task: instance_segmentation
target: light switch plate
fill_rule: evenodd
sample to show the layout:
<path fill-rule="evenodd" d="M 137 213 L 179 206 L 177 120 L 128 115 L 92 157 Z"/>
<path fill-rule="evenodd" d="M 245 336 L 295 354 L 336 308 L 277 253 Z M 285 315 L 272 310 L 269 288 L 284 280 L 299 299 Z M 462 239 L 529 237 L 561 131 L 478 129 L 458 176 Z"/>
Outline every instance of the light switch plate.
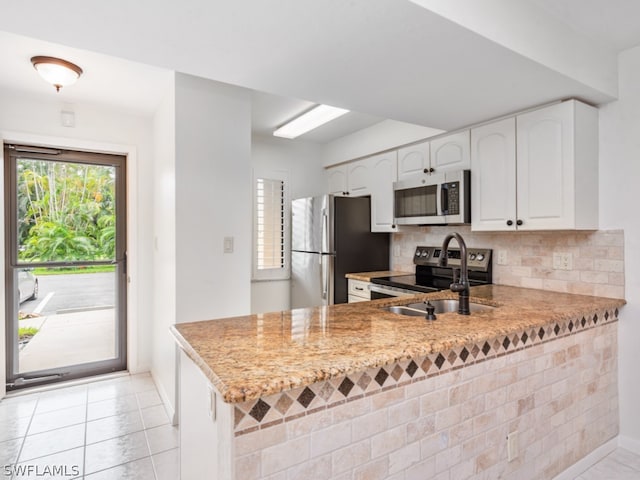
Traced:
<path fill-rule="evenodd" d="M 233 253 L 234 249 L 234 237 L 230 236 L 232 237 L 224 237 L 224 244 L 223 249 L 224 253 Z"/>

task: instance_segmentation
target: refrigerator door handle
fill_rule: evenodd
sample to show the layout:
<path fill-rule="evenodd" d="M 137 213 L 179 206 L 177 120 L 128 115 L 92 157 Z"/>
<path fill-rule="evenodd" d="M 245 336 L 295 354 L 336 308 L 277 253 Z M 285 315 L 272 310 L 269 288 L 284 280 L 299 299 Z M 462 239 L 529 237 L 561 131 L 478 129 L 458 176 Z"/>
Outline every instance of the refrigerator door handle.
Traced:
<path fill-rule="evenodd" d="M 326 255 L 320 255 L 321 271 L 322 296 L 323 302 L 326 306 L 328 295 L 328 275 L 327 260 Z"/>
<path fill-rule="evenodd" d="M 328 235 L 328 216 L 326 208 L 322 208 L 322 225 L 321 240 L 322 244 L 321 247 L 323 252 L 327 252 L 329 248 Z"/>
<path fill-rule="evenodd" d="M 332 280 L 333 272 L 333 267 L 334 255 L 321 255 L 321 267 L 322 297 L 324 305 L 329 305 L 333 304 Z"/>

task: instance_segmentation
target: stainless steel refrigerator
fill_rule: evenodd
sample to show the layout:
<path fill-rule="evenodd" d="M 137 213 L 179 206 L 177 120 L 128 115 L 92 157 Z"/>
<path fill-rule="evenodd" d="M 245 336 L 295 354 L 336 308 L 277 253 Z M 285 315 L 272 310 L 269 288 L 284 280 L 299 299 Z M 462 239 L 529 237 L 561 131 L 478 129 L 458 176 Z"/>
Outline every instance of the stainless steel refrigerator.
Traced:
<path fill-rule="evenodd" d="M 371 233 L 370 228 L 370 197 L 338 197 L 331 195 L 292 200 L 292 221 L 291 308 L 308 307 L 341 303 L 346 303 L 348 298 L 346 273 L 382 270 L 389 270 L 390 233 Z"/>

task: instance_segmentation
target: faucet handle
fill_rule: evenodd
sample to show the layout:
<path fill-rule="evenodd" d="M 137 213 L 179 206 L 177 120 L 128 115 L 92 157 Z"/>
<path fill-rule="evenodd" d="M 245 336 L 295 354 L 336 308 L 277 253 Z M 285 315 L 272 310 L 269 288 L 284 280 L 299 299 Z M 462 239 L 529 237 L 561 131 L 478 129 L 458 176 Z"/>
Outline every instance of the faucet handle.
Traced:
<path fill-rule="evenodd" d="M 460 276 L 460 269 L 456 268 L 452 268 L 453 283 L 458 283 Z"/>

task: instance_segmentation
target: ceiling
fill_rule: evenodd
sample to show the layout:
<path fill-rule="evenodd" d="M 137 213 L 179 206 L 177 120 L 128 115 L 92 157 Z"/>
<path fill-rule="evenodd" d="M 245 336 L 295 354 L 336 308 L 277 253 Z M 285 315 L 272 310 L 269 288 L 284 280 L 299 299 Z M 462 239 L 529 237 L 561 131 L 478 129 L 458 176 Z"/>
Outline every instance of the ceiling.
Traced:
<path fill-rule="evenodd" d="M 84 0 L 16 2 L 0 0 L 0 60 L 3 65 L 0 87 L 69 103 L 92 102 L 149 116 L 166 93 L 170 71 L 175 70 L 253 89 L 253 132 L 264 135 L 316 103 L 326 103 L 355 111 L 300 138 L 323 144 L 388 118 L 448 130 L 556 99 L 574 96 L 601 103 L 611 100 L 598 91 L 405 0 L 282 0 L 274 3 L 255 0 L 220 1 L 118 0 L 88 4 Z M 526 0 L 608 49 L 616 52 L 640 44 L 640 31 L 633 21 L 640 17 L 640 2 L 620 0 Z M 80 65 L 86 72 L 78 83 L 57 93 L 36 75 L 28 60 L 33 55 L 59 56 Z"/>

